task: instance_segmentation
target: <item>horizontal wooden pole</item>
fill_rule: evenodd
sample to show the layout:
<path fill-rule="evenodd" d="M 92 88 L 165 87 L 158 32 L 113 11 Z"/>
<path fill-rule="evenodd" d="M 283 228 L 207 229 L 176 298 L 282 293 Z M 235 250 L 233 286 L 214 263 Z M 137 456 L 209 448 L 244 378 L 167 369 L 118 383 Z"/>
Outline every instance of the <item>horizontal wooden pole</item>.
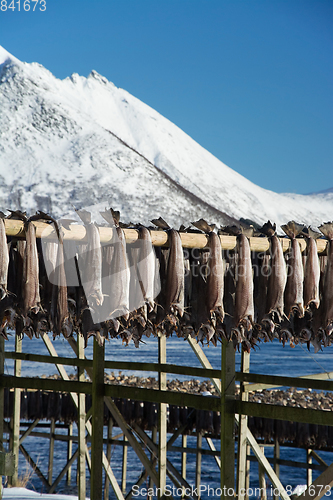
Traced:
<path fill-rule="evenodd" d="M 181 366 L 170 364 L 147 363 L 139 362 L 105 361 L 105 369 L 118 369 L 122 371 L 127 370 L 134 371 L 147 371 L 159 373 L 166 373 L 191 376 L 205 378 L 220 377 L 220 370 L 207 369 L 196 367 Z M 26 353 L 17 353 L 13 351 L 5 351 L 5 359 L 17 359 L 27 361 L 54 364 L 59 364 L 71 366 L 79 366 L 85 368 L 92 368 L 92 360 L 75 358 L 59 357 L 55 357 L 48 355 L 41 355 Z"/>
<path fill-rule="evenodd" d="M 141 401 L 161 403 L 165 403 L 180 406 L 184 406 L 206 410 L 216 411 L 220 411 L 220 398 L 211 396 L 205 396 L 180 392 L 166 391 L 118 385 L 104 384 L 104 395 L 114 398 L 126 398 Z M 0 379 L 0 387 L 43 390 L 48 391 L 69 392 L 91 394 L 93 385 L 89 382 L 82 382 L 62 380 L 32 378 L 26 377 L 2 376 Z"/>
<path fill-rule="evenodd" d="M 282 387 L 280 386 L 282 385 L 278 385 L 259 383 L 254 383 L 250 384 L 245 384 L 244 389 L 247 392 L 251 392 L 259 390 Z M 329 380 L 333 381 L 333 372 L 323 372 L 323 373 L 307 375 L 298 377 L 301 379 L 306 379 L 325 380 Z"/>
<path fill-rule="evenodd" d="M 25 377 L 18 377 L 12 376 L 4 375 L 0 377 L 0 387 L 30 389 L 60 392 L 67 392 L 91 394 L 92 390 L 92 384 L 89 382 L 83 382 L 62 380 L 46 379 L 35 378 Z"/>
<path fill-rule="evenodd" d="M 220 398 L 212 396 L 205 396 L 194 394 L 170 391 L 158 391 L 160 390 L 142 388 L 116 385 L 108 385 L 110 384 L 104 386 L 105 390 L 105 395 L 114 398 L 126 398 L 140 401 L 160 403 L 165 403 L 173 405 L 193 408 L 211 411 L 220 411 Z"/>
<path fill-rule="evenodd" d="M 333 426 L 332 412 L 328 411 L 306 408 L 305 408 L 267 404 L 236 400 L 229 403 L 229 408 L 230 412 L 256 417 L 290 421 L 304 423 Z"/>
<path fill-rule="evenodd" d="M 320 390 L 329 391 L 333 391 L 333 380 L 321 380 L 309 378 L 291 377 L 269 375 L 249 373 L 236 372 L 235 376 L 237 381 L 244 382 L 251 382 L 259 384 L 274 385 L 281 387 L 282 386 L 296 387 L 316 389 Z"/>
<path fill-rule="evenodd" d="M 181 232 L 180 235 L 183 248 L 207 248 L 208 244 L 208 237 L 202 233 L 189 233 Z M 64 239 L 69 240 L 86 242 L 86 231 L 84 225 L 75 224 L 71 224 L 69 229 L 63 228 Z M 24 222 L 11 219 L 5 219 L 6 235 L 21 238 L 25 238 Z M 56 239 L 56 234 L 52 225 L 39 221 L 34 221 L 37 238 L 45 238 Z M 251 237 L 250 242 L 251 250 L 257 252 L 267 252 L 269 249 L 269 240 L 265 237 Z M 156 246 L 168 246 L 168 232 L 161 230 L 151 230 L 152 245 Z M 222 249 L 227 250 L 234 250 L 236 247 L 236 236 L 221 235 L 220 238 Z M 111 242 L 114 233 L 114 229 L 109 227 L 99 227 L 100 237 L 102 243 L 106 243 Z M 138 241 L 139 237 L 139 232 L 135 229 L 124 229 L 125 238 L 128 244 L 132 244 Z M 318 253 L 325 253 L 327 244 L 326 239 L 316 239 Z M 280 238 L 284 252 L 290 247 L 290 238 Z M 306 239 L 298 238 L 302 252 L 306 247 Z"/>

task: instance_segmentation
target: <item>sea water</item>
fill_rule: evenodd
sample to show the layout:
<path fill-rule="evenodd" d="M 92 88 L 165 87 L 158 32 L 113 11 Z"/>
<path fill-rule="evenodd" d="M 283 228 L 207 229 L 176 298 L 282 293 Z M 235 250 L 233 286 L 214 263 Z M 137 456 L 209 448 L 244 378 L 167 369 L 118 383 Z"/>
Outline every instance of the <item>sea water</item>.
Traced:
<path fill-rule="evenodd" d="M 293 349 L 288 344 L 284 347 L 277 341 L 259 344 L 251 353 L 250 372 L 255 373 L 290 376 L 299 376 L 332 371 L 332 361 L 333 347 L 329 347 L 315 354 L 312 347 L 309 353 L 306 346 L 297 344 Z M 156 338 L 144 339 L 138 350 L 132 343 L 128 346 L 123 345 L 120 339 L 113 339 L 105 344 L 105 359 L 112 361 L 132 361 L 158 363 L 158 343 Z M 186 366 L 201 367 L 200 363 L 187 341 L 172 337 L 167 340 L 167 363 Z M 201 494 L 202 499 L 218 496 L 220 486 L 219 471 L 214 457 L 203 455 L 201 478 L 202 487 Z M 47 477 L 49 446 L 49 440 L 29 437 L 24 440 L 24 446 L 45 476 Z M 280 476 L 282 484 L 290 490 L 306 483 L 306 469 L 280 466 Z M 22 361 L 22 376 L 47 376 L 57 374 L 55 365 L 44 363 L 37 363 Z M 134 451 L 128 446 L 127 484 L 130 485 L 136 482 L 143 468 Z M 66 464 L 66 442 L 55 441 L 53 481 Z M 29 339 L 24 337 L 21 350 L 26 353 L 49 354 L 42 339 Z M 306 454 L 305 450 L 280 446 L 280 459 L 306 462 Z M 215 346 L 203 346 L 203 350 L 214 369 L 221 369 L 221 345 Z M 111 465 L 116 478 L 120 482 L 122 467 L 122 446 L 112 446 Z M 58 337 L 52 342 L 59 356 L 76 357 L 65 339 Z M 57 492 L 71 494 L 76 493 L 76 461 L 72 468 L 72 477 L 71 484 L 67 486 L 65 477 L 59 484 Z M 193 488 L 195 484 L 196 464 L 195 454 L 187 454 L 187 481 Z M 258 486 L 258 463 L 251 462 L 250 484 L 255 498 L 255 490 Z M 34 475 L 29 480 L 29 487 L 41 491 L 46 490 L 38 476 Z M 181 454 L 168 452 L 168 458 L 178 470 L 180 470 Z M 19 466 L 19 474 L 23 475 L 28 469 L 24 458 L 20 453 Z M 93 342 L 90 338 L 85 353 L 88 360 L 93 358 Z M 5 374 L 13 374 L 14 361 L 5 360 Z M 328 452 L 319 452 L 321 457 L 330 465 L 333 455 Z M 6 350 L 13 351 L 15 347 L 14 335 L 5 344 Z M 196 436 L 188 436 L 187 448 L 196 448 Z M 182 381 L 192 377 L 168 374 L 168 380 L 177 379 Z M 130 372 L 142 377 L 157 376 L 154 372 L 138 372 Z M 265 447 L 266 457 L 273 457 L 273 447 Z M 236 371 L 240 369 L 240 353 L 236 352 Z M 75 367 L 66 367 L 68 375 L 75 374 Z M 268 497 L 272 491 L 270 482 L 266 476 Z M 172 483 L 168 480 L 171 495 L 177 493 L 172 487 Z M 145 482 L 140 489 L 140 493 L 147 493 L 142 488 L 149 488 Z M 313 480 L 319 475 L 320 471 L 313 471 Z M 181 447 L 181 437 L 173 445 Z M 215 447 L 219 449 L 219 440 L 213 440 Z M 67 434 L 67 430 L 56 429 L 56 432 Z M 110 486 L 110 498 L 116 497 Z M 203 448 L 210 449 L 203 438 Z M 73 454 L 78 446 L 73 442 Z M 115 428 L 112 434 L 118 433 L 119 429 Z M 89 483 L 86 489 L 89 493 Z M 106 370 L 107 374 L 113 370 Z"/>

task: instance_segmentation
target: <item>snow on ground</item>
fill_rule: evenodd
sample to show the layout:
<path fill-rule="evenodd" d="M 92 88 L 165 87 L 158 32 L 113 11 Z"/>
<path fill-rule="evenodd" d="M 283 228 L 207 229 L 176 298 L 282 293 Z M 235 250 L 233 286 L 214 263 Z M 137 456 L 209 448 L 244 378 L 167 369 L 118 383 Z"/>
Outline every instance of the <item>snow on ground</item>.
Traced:
<path fill-rule="evenodd" d="M 57 494 L 47 494 L 43 493 L 43 494 L 32 491 L 25 488 L 14 487 L 12 488 L 3 488 L 3 499 L 28 500 L 34 499 L 43 500 L 78 500 L 77 496 Z"/>

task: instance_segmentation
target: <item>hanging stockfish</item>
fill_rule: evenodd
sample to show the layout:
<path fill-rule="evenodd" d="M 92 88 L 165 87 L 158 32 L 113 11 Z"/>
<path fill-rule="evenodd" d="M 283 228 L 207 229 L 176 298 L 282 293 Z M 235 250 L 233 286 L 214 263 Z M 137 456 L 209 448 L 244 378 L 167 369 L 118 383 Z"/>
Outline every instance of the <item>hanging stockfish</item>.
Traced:
<path fill-rule="evenodd" d="M 119 225 L 119 212 L 116 212 L 111 209 L 100 213 L 107 221 L 111 227 L 115 228 L 114 236 L 112 239 L 113 250 L 110 250 L 111 264 L 109 271 L 108 287 L 104 293 L 108 296 L 107 301 L 108 311 L 107 318 L 110 318 L 114 325 L 114 328 L 119 329 L 119 322 L 116 318 L 122 317 L 127 321 L 129 317 L 130 305 L 130 271 L 126 249 L 126 242 L 123 229 Z"/>
<path fill-rule="evenodd" d="M 306 260 L 304 272 L 304 308 L 309 309 L 314 308 L 318 309 L 320 302 L 319 292 L 320 268 L 316 240 L 321 234 L 316 232 L 308 228 L 306 233 L 307 239 L 307 245 Z"/>
<path fill-rule="evenodd" d="M 7 242 L 5 225 L 4 221 L 5 215 L 0 211 L 0 301 L 7 295 L 7 282 L 8 274 L 9 258 L 9 254 Z"/>
<path fill-rule="evenodd" d="M 23 265 L 23 313 L 26 317 L 30 312 L 37 314 L 41 308 L 39 286 L 39 264 L 36 240 L 36 230 L 34 224 L 29 220 L 25 220 L 26 238 L 26 246 Z"/>
<path fill-rule="evenodd" d="M 177 329 L 177 316 L 182 317 L 184 313 L 184 289 L 185 285 L 184 268 L 184 260 L 182 244 L 179 232 L 173 229 L 161 218 L 152 220 L 151 222 L 161 228 L 168 231 L 169 249 L 169 254 L 167 268 L 165 303 L 165 313 L 172 329 Z"/>
<path fill-rule="evenodd" d="M 150 232 L 146 227 L 140 225 L 139 230 L 139 240 L 140 244 L 137 267 L 137 272 L 140 286 L 143 298 L 148 308 L 148 312 L 150 312 L 154 309 L 155 287 L 155 281 L 156 259 L 155 252 L 152 244 Z"/>
<path fill-rule="evenodd" d="M 166 313 L 169 314 L 178 315 L 182 318 L 184 311 L 184 262 L 182 245 L 179 233 L 173 229 L 169 229 L 169 235 L 170 251 L 169 256 L 167 272 L 166 304 Z"/>
<path fill-rule="evenodd" d="M 327 222 L 319 227 L 320 230 L 328 240 L 327 247 L 327 263 L 324 277 L 323 302 L 323 312 L 322 317 L 323 323 L 322 328 L 325 332 L 326 336 L 330 336 L 333 330 L 333 222 Z"/>
<path fill-rule="evenodd" d="M 85 210 L 78 210 L 77 213 L 83 222 L 86 230 L 86 236 L 88 241 L 86 250 L 84 254 L 82 269 L 80 269 L 81 279 L 84 289 L 87 301 L 92 310 L 96 310 L 103 303 L 102 282 L 102 254 L 101 249 L 100 236 L 98 228 L 95 224 L 91 222 L 91 214 Z"/>
<path fill-rule="evenodd" d="M 202 219 L 201 220 L 191 223 L 206 233 L 208 237 L 208 241 L 209 255 L 206 267 L 206 296 L 205 300 L 209 322 L 201 325 L 201 330 L 205 331 L 207 341 L 213 340 L 214 343 L 213 337 L 217 328 L 224 336 L 224 330 L 222 325 L 224 318 L 223 295 L 224 297 L 224 269 L 221 244 L 218 234 L 213 231 L 214 227 Z"/>
<path fill-rule="evenodd" d="M 286 316 L 290 319 L 296 312 L 299 317 L 304 317 L 303 292 L 303 285 L 304 275 L 302 261 L 302 256 L 300 246 L 296 238 L 303 230 L 304 226 L 291 221 L 286 225 L 281 226 L 283 230 L 291 240 L 291 248 L 289 249 L 287 262 L 288 274 L 284 297 L 285 308 L 284 308 Z"/>
<path fill-rule="evenodd" d="M 72 333 L 72 329 L 73 327 L 69 317 L 68 304 L 67 287 L 64 260 L 64 249 L 62 235 L 58 242 L 57 247 L 56 265 L 54 271 L 53 291 L 52 295 L 51 314 L 50 314 L 53 327 L 54 336 L 58 335 L 62 332 L 67 339 Z"/>
<path fill-rule="evenodd" d="M 270 221 L 269 221 L 259 230 L 269 238 L 270 244 L 270 270 L 267 287 L 266 309 L 265 314 L 262 320 L 263 325 L 270 338 L 272 338 L 276 324 L 281 322 L 284 317 L 284 295 L 287 279 L 286 264 L 284 259 L 282 246 L 280 241 L 276 234 L 276 224 L 272 225 Z"/>
<path fill-rule="evenodd" d="M 253 287 L 253 278 L 252 271 L 251 252 L 248 237 L 241 233 L 237 235 L 237 241 L 238 257 L 236 271 L 236 286 L 235 297 L 234 320 L 234 324 L 233 333 L 239 343 L 241 342 L 244 349 L 248 351 L 251 347 L 252 332 L 254 324 L 254 310 Z"/>

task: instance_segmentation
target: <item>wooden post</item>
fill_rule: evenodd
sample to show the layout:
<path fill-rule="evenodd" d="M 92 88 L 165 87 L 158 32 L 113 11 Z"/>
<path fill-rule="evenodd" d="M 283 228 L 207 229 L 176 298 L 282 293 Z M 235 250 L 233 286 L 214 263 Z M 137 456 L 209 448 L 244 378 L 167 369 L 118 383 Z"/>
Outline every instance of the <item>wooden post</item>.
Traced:
<path fill-rule="evenodd" d="M 246 478 L 247 452 L 247 431 L 248 419 L 247 415 L 239 415 L 238 438 L 238 453 L 237 476 L 237 492 L 239 500 L 244 500 L 246 488 L 245 487 Z M 242 349 L 241 358 L 241 372 L 245 373 L 249 373 L 250 363 L 250 354 Z M 248 392 L 245 391 L 245 387 L 246 383 L 242 382 L 240 385 L 240 399 L 243 401 L 248 401 Z"/>
<path fill-rule="evenodd" d="M 245 496 L 245 500 L 248 500 L 248 494 L 250 487 L 250 467 L 251 461 L 247 458 L 249 457 L 251 452 L 251 448 L 250 445 L 247 445 L 246 448 L 246 453 L 247 459 L 246 464 L 246 468 L 245 487 L 246 492 Z"/>
<path fill-rule="evenodd" d="M 70 439 L 69 439 L 67 443 L 67 462 L 69 462 L 72 456 L 73 447 L 73 443 L 72 439 Z M 66 484 L 69 486 L 71 482 L 71 473 L 72 469 L 71 466 L 69 466 L 66 475 Z M 68 426 L 68 431 L 67 433 L 69 438 L 71 438 L 73 435 L 73 426 L 74 425 L 70 424 Z"/>
<path fill-rule="evenodd" d="M 112 447 L 111 443 L 113 428 L 113 420 L 111 416 L 109 418 L 108 427 L 107 440 L 107 444 L 106 457 L 109 464 L 110 464 L 111 460 L 111 447 Z M 108 477 L 106 473 L 105 475 L 104 498 L 107 499 L 109 498 L 109 490 L 110 482 Z"/>
<path fill-rule="evenodd" d="M 186 479 L 186 465 L 187 453 L 183 451 L 182 453 L 181 466 L 181 474 L 184 479 Z M 187 435 L 183 434 L 182 437 L 182 447 L 184 450 L 187 446 Z"/>
<path fill-rule="evenodd" d="M 202 454 L 201 449 L 202 451 L 202 434 L 201 432 L 197 432 L 197 438 L 196 459 L 196 480 L 195 485 L 198 490 L 200 494 L 201 476 Z M 199 494 L 199 498 L 200 500 L 200 496 Z"/>
<path fill-rule="evenodd" d="M 152 430 L 152 440 L 156 445 L 157 441 L 157 428 L 155 425 Z M 156 465 L 156 460 L 153 453 L 151 453 L 151 460 L 153 467 Z M 153 488 L 154 487 L 154 483 L 152 478 L 150 476 L 149 479 L 149 488 Z M 151 500 L 153 497 L 154 496 L 149 496 L 149 499 Z"/>
<path fill-rule="evenodd" d="M 159 433 L 159 444 L 158 451 L 159 467 L 158 471 L 159 475 L 159 483 L 158 498 L 163 498 L 166 485 L 167 465 L 167 404 L 163 403 L 159 403 L 159 417 L 158 421 Z M 158 338 L 158 360 L 159 364 L 166 364 L 166 335 L 160 334 Z M 165 391 L 167 387 L 166 377 L 166 373 L 159 372 L 159 391 Z"/>
<path fill-rule="evenodd" d="M 53 469 L 54 451 L 54 445 L 55 439 L 54 441 L 55 427 L 55 419 L 51 417 L 50 430 L 50 438 L 49 453 L 49 457 L 48 478 L 48 482 L 51 486 L 52 484 Z"/>
<path fill-rule="evenodd" d="M 261 497 L 260 495 L 261 500 L 267 500 L 266 486 L 265 471 L 264 467 L 259 463 L 258 462 L 259 481 L 259 487 L 261 491 Z M 260 447 L 263 453 L 264 453 L 264 447 Z"/>
<path fill-rule="evenodd" d="M 15 387 L 14 392 L 13 419 L 12 436 L 12 450 L 14 454 L 14 473 L 10 480 L 10 484 L 13 486 L 16 486 L 18 481 L 18 471 L 19 451 L 20 429 L 20 418 L 21 396 L 21 389 Z M 14 360 L 14 377 L 21 377 L 21 360 Z M 18 353 L 22 352 L 22 340 L 16 334 L 15 339 L 15 351 Z"/>
<path fill-rule="evenodd" d="M 311 449 L 307 449 L 306 452 L 307 471 L 307 487 L 309 487 L 312 483 L 313 478 L 312 477 L 312 468 L 311 468 L 308 466 L 312 464 L 312 453 L 311 455 L 312 450 Z"/>
<path fill-rule="evenodd" d="M 0 452 L 4 451 L 3 441 L 4 421 L 4 389 L 2 386 L 0 389 Z M 5 351 L 5 344 L 4 337 L 0 335 L 0 376 L 1 378 L 4 374 Z M 0 500 L 2 497 L 2 477 L 0 474 Z"/>
<path fill-rule="evenodd" d="M 222 499 L 229 498 L 234 496 L 235 480 L 235 472 L 234 455 L 235 451 L 234 424 L 235 416 L 227 406 L 235 398 L 235 352 L 232 342 L 228 342 L 223 339 L 222 344 L 221 369 L 221 481 Z"/>
<path fill-rule="evenodd" d="M 103 479 L 102 475 L 103 465 L 103 435 L 104 413 L 104 346 L 99 346 L 96 339 L 94 337 L 93 354 L 93 367 L 92 390 L 92 417 L 91 460 L 91 489 L 90 496 L 91 500 L 101 500 L 103 492 L 102 485 Z"/>
<path fill-rule="evenodd" d="M 128 441 L 126 437 L 127 436 L 124 436 L 123 441 L 124 445 L 123 448 L 122 467 L 122 480 L 121 484 L 122 492 L 124 495 L 126 492 L 126 485 L 127 477 L 126 479 L 127 473 L 127 459 L 128 447 L 126 443 Z"/>
<path fill-rule="evenodd" d="M 280 466 L 278 462 L 278 461 L 280 458 L 280 444 L 277 437 L 275 437 L 274 446 L 274 470 L 276 474 L 276 475 L 279 479 L 280 473 Z M 279 500 L 279 495 L 274 495 L 274 500 Z"/>
<path fill-rule="evenodd" d="M 86 496 L 86 441 L 85 437 L 86 421 L 86 413 L 85 402 L 86 398 L 85 394 L 78 393 L 78 451 L 79 449 L 78 458 L 78 463 L 77 467 L 78 473 L 78 496 L 79 500 L 85 500 Z M 85 358 L 84 349 L 84 337 L 78 333 L 77 336 L 77 347 L 78 349 L 77 356 L 80 360 Z M 78 367 L 78 382 L 85 382 L 85 376 L 83 368 Z"/>

